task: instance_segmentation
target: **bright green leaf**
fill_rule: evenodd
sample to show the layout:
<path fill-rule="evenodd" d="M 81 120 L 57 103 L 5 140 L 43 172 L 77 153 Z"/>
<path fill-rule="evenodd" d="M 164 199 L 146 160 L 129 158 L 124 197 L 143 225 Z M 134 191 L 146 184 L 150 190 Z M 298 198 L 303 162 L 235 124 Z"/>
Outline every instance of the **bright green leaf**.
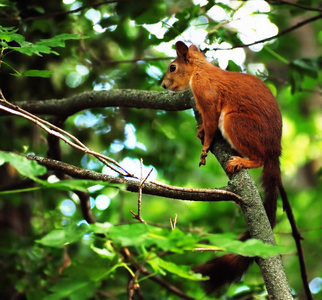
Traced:
<path fill-rule="evenodd" d="M 289 252 L 291 250 L 287 248 L 282 248 L 274 245 L 266 244 L 259 240 L 255 239 L 250 239 L 244 242 L 231 238 L 227 235 L 214 234 L 206 237 L 210 242 L 210 244 L 220 247 L 224 251 L 245 256 L 256 257 L 256 256 L 265 258 L 283 253 Z"/>
<path fill-rule="evenodd" d="M 93 245 L 95 244 L 91 244 L 90 248 L 101 257 L 103 258 L 112 259 L 115 257 L 115 252 L 112 247 L 99 248 L 95 246 Z"/>
<path fill-rule="evenodd" d="M 60 229 L 56 229 L 50 232 L 39 240 L 36 240 L 36 242 L 45 246 L 47 246 L 57 248 L 62 248 L 64 245 L 76 242 L 80 240 L 83 236 L 83 235 L 87 233 L 88 229 L 89 228 L 85 225 L 81 226 L 72 225 L 74 226 L 67 226 Z"/>
<path fill-rule="evenodd" d="M 112 239 L 114 241 L 119 243 L 124 246 L 140 246 L 146 239 L 146 234 L 149 230 L 149 226 L 145 224 L 137 223 L 139 224 L 130 224 L 119 226 L 111 227 L 109 231 L 109 235 Z"/>
<path fill-rule="evenodd" d="M 164 260 L 159 257 L 154 257 L 156 258 L 151 259 L 152 262 L 153 260 L 153 264 L 157 265 L 161 268 L 180 277 L 191 280 L 196 280 L 198 281 L 203 280 L 207 280 L 207 277 L 202 277 L 202 275 L 200 274 L 195 273 L 192 271 L 190 266 L 182 265 L 178 265 L 172 262 L 169 262 Z M 150 263 L 150 260 L 149 261 L 148 259 L 148 263 Z"/>
<path fill-rule="evenodd" d="M 45 180 L 36 179 L 37 183 L 41 184 L 46 187 L 48 188 L 60 190 L 71 191 L 76 190 L 86 192 L 88 192 L 88 189 L 93 186 L 98 184 L 110 187 L 119 187 L 116 185 L 112 184 L 108 182 L 98 181 L 93 180 L 73 179 L 65 180 L 54 182 L 49 182 Z"/>
<path fill-rule="evenodd" d="M 1 165 L 6 162 L 10 163 L 20 174 L 27 177 L 32 179 L 36 176 L 38 176 L 42 175 L 46 172 L 46 168 L 45 167 L 40 165 L 36 162 L 28 159 L 25 157 L 21 155 L 15 154 L 10 152 L 6 152 L 0 151 L 0 165 Z"/>
<path fill-rule="evenodd" d="M 113 227 L 114 226 L 110 223 L 106 222 L 104 223 L 98 223 L 90 224 L 89 226 L 89 230 L 95 232 L 93 233 L 101 234 L 108 233 L 111 227 Z"/>
<path fill-rule="evenodd" d="M 49 78 L 53 73 L 53 71 L 45 70 L 28 70 L 22 73 L 23 76 L 32 77 L 36 77 Z"/>

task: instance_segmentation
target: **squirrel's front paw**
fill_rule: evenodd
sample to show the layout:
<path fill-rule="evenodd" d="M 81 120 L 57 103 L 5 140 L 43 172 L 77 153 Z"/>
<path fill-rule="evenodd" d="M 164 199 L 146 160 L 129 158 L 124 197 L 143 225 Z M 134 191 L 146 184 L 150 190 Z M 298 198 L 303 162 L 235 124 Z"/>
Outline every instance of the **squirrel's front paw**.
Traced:
<path fill-rule="evenodd" d="M 201 165 L 205 165 L 206 163 L 207 152 L 206 150 L 202 150 L 202 153 L 200 157 L 199 168 Z"/>

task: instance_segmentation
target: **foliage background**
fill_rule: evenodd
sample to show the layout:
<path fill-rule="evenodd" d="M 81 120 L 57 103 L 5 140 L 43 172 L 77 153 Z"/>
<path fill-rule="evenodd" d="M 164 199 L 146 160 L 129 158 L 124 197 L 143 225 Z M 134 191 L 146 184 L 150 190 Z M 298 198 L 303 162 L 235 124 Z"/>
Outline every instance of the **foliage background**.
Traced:
<path fill-rule="evenodd" d="M 160 81 L 171 59 L 163 51 L 177 39 L 202 43 L 187 34 L 187 30 L 202 29 L 208 32 L 202 48 L 210 53 L 213 45 L 240 45 L 244 42 L 237 29 L 228 25 L 234 17 L 252 1 L 209 1 L 198 5 L 190 1 L 79 1 L 3 1 L 0 7 L 0 26 L 18 28 L 17 33 L 34 45 L 42 39 L 51 39 L 60 34 L 76 34 L 85 38 L 67 40 L 65 46 L 49 48 L 56 53 L 37 55 L 37 49 L 31 53 L 7 50 L 1 53 L 0 86 L 7 99 L 11 102 L 66 98 L 85 91 L 118 89 L 161 90 Z M 94 237 L 93 232 L 101 232 L 95 227 L 89 230 L 79 208 L 79 202 L 71 186 L 68 190 L 42 188 L 28 192 L 2 193 L 0 198 L 1 246 L 1 299 L 126 299 L 126 288 L 130 271 L 106 239 Z M 308 269 L 308 275 L 317 299 L 321 298 L 321 201 L 321 84 L 320 59 L 322 35 L 320 19 L 282 36 L 256 51 L 244 47 L 245 60 L 241 66 L 230 60 L 227 68 L 256 73 L 263 78 L 275 94 L 284 118 L 283 155 L 281 162 L 284 182 L 301 232 L 305 239 L 303 243 Z M 146 173 L 153 165 L 158 180 L 174 185 L 190 187 L 218 187 L 226 185 L 227 178 L 212 155 L 204 168 L 197 168 L 201 146 L 195 136 L 195 121 L 191 111 L 169 112 L 148 109 L 140 110 L 121 108 L 95 108 L 72 115 L 65 120 L 64 129 L 76 136 L 89 147 L 112 157 L 139 172 L 139 158 L 143 159 Z M 190 203 L 143 195 L 142 217 L 149 223 L 169 226 L 168 220 L 178 214 L 178 227 L 205 233 L 242 233 L 246 229 L 243 219 L 235 205 L 229 202 L 213 203 Z M 206 299 L 199 282 L 180 277 L 181 266 L 192 266 L 205 261 L 212 254 L 187 251 L 178 242 L 181 238 L 188 246 L 193 237 L 151 227 L 154 234 L 162 235 L 172 247 L 160 243 L 156 245 L 144 238 L 139 240 L 141 226 L 121 228 L 131 241 L 113 239 L 117 246 L 129 246 L 140 263 L 147 259 L 149 253 L 171 250 L 176 253 L 166 258 L 179 267 L 172 272 L 170 266 L 149 265 L 151 272 L 167 271 L 162 278 L 196 299 Z M 19 153 L 34 153 L 40 156 L 47 156 L 48 144 L 46 133 L 22 118 L 2 115 L 0 136 L 1 150 Z M 127 211 L 136 209 L 137 195 L 110 187 L 90 190 L 93 214 L 98 222 L 108 222 L 115 225 L 133 223 L 132 215 Z M 254 3 L 252 16 L 266 15 L 281 31 L 320 13 L 318 1 L 298 1 L 299 7 L 273 2 L 267 12 L 258 12 Z M 299 299 L 303 299 L 298 263 L 288 222 L 279 204 L 275 235 L 278 244 L 291 247 L 294 251 L 282 257 L 290 285 Z M 245 277 L 243 284 L 236 284 L 227 291 L 226 298 L 242 299 L 241 286 L 249 295 L 249 299 L 255 295 L 266 298 L 258 268 L 255 264 Z M 62 161 L 104 173 L 109 172 L 98 160 L 61 143 Z M 30 187 L 29 182 L 6 164 L 0 170 L 2 191 Z M 141 291 L 146 299 L 179 299 L 174 294 L 142 276 L 140 281 Z M 17 76 L 28 70 L 52 70 L 51 78 Z M 214 7 L 221 7 L 226 19 L 212 20 L 207 13 Z M 144 24 L 157 24 L 165 31 L 163 36 Z M 0 40 L 11 47 L 23 47 L 1 35 Z M 71 265 L 58 273 L 68 255 Z M 254 170 L 250 173 L 258 181 L 260 170 Z M 99 201 L 110 206 L 100 210 Z M 49 116 L 52 122 L 59 121 Z M 312 11 L 307 7 L 318 8 Z"/>

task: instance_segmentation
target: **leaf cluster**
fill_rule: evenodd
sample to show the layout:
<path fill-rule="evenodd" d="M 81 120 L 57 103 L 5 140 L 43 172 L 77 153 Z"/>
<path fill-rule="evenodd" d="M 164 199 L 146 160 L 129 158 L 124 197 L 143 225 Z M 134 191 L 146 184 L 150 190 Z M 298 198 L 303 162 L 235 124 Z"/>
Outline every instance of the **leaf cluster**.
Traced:
<path fill-rule="evenodd" d="M 57 35 L 51 38 L 45 39 L 41 39 L 40 41 L 33 43 L 26 41 L 23 35 L 17 33 L 18 29 L 13 27 L 6 27 L 0 26 L 0 65 L 5 64 L 15 72 L 11 75 L 20 76 L 40 77 L 47 78 L 52 75 L 53 71 L 45 70 L 27 70 L 22 73 L 18 72 L 14 67 L 7 63 L 4 59 L 7 55 L 13 52 L 18 52 L 29 56 L 36 55 L 41 56 L 44 54 L 51 54 L 60 55 L 52 48 L 61 47 L 65 47 L 65 42 L 68 40 L 76 40 L 80 39 L 79 35 L 75 34 L 68 34 L 66 33 Z"/>

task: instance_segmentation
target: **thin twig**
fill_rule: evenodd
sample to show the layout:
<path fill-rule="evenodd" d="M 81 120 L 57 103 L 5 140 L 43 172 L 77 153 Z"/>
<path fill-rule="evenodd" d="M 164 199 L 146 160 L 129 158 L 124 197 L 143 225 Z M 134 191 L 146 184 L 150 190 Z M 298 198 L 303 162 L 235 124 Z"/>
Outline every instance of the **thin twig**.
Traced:
<path fill-rule="evenodd" d="M 267 2 L 272 5 L 287 5 L 299 8 L 303 10 L 310 11 L 322 12 L 322 9 L 318 8 L 312 7 L 307 6 L 293 2 L 286 1 L 282 0 L 264 0 Z"/>
<path fill-rule="evenodd" d="M 12 104 L 6 100 L 1 90 L 0 91 L 0 95 L 1 97 L 0 102 L 6 103 L 7 107 L 0 104 L 0 109 L 8 112 L 12 114 L 20 116 L 34 123 L 49 133 L 61 139 L 68 144 L 73 147 L 79 150 L 92 155 L 99 159 L 103 163 L 114 171 L 118 173 L 123 176 L 135 177 L 134 175 L 126 171 L 119 163 L 112 159 L 102 154 L 96 152 L 92 150 L 87 147 L 82 143 L 74 136 L 58 127 L 49 122 L 38 117 L 24 110 L 18 106 Z M 68 140 L 69 137 L 72 141 Z M 47 127 L 53 128 L 53 130 Z M 113 165 L 109 164 L 112 163 Z M 116 167 L 112 166 L 115 165 Z"/>
<path fill-rule="evenodd" d="M 242 44 L 230 47 L 231 48 L 215 48 L 212 50 L 230 50 L 238 48 L 242 48 L 251 46 L 269 41 L 282 36 L 303 26 L 307 24 L 315 21 L 321 18 L 322 18 L 322 14 L 319 14 L 319 15 L 309 18 L 297 24 L 286 29 L 281 31 L 276 35 L 256 41 L 252 43 L 246 44 Z"/>
<path fill-rule="evenodd" d="M 294 238 L 296 246 L 298 252 L 298 256 L 300 267 L 302 281 L 306 296 L 307 300 L 313 300 L 313 297 L 310 290 L 308 281 L 307 272 L 304 253 L 301 241 L 303 238 L 301 235 L 296 223 L 290 203 L 286 194 L 285 190 L 283 189 L 284 190 L 280 190 L 282 198 L 283 206 L 284 210 L 285 210 L 291 226 L 293 238 Z"/>
<path fill-rule="evenodd" d="M 170 219 L 170 226 L 173 231 L 176 227 L 177 221 L 177 214 L 175 214 L 175 217 L 173 222 L 171 218 Z"/>
<path fill-rule="evenodd" d="M 176 287 L 170 284 L 164 280 L 154 275 L 136 261 L 131 254 L 128 248 L 122 248 L 122 253 L 125 259 L 129 261 L 133 267 L 137 270 L 139 269 L 142 274 L 147 275 L 149 279 L 157 283 L 170 292 L 178 296 L 183 299 L 190 300 L 195 300 L 195 298 L 191 297 L 180 290 Z"/>
<path fill-rule="evenodd" d="M 137 214 L 132 211 L 129 212 L 133 215 L 133 217 L 142 223 L 146 224 L 146 222 L 141 216 L 141 212 L 142 196 L 142 192 L 143 186 L 146 181 L 151 174 L 153 170 L 153 168 L 151 168 L 151 169 L 145 178 L 143 178 L 143 160 L 141 157 L 140 164 L 140 169 L 141 171 L 139 188 L 138 195 L 138 212 Z"/>

